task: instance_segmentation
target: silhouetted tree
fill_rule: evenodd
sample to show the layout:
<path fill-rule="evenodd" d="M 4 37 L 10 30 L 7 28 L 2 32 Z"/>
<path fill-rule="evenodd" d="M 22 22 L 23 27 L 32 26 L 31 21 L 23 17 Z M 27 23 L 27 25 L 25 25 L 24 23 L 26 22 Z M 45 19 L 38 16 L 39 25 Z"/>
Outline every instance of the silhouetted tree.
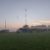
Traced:
<path fill-rule="evenodd" d="M 21 32 L 30 32 L 30 29 L 28 25 L 24 25 L 23 27 L 18 29 L 17 31 L 18 33 Z"/>

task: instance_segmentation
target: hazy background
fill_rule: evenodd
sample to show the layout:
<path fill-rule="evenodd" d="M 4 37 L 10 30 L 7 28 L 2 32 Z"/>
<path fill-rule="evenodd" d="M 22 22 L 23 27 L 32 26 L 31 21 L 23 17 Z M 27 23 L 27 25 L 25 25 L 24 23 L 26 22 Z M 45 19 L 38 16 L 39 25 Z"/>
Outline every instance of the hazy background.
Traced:
<path fill-rule="evenodd" d="M 27 24 L 30 25 L 35 25 L 44 24 L 49 25 L 50 23 L 50 0 L 0 0 L 0 29 L 4 28 L 4 24 L 5 18 L 7 23 L 5 24 L 7 24 L 7 28 L 12 29 L 12 28 L 15 29 L 20 27 L 24 25 L 25 23 L 24 19 L 25 21 L 25 9 L 27 9 Z"/>

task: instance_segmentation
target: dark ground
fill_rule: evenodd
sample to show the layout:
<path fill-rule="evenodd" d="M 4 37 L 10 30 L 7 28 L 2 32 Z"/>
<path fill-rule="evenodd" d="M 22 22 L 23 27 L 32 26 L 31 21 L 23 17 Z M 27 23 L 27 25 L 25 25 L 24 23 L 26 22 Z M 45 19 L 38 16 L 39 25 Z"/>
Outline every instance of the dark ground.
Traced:
<path fill-rule="evenodd" d="M 0 33 L 0 50 L 50 50 L 50 32 L 39 32 L 27 33 L 18 33 L 20 34 L 12 32 L 10 33 Z"/>

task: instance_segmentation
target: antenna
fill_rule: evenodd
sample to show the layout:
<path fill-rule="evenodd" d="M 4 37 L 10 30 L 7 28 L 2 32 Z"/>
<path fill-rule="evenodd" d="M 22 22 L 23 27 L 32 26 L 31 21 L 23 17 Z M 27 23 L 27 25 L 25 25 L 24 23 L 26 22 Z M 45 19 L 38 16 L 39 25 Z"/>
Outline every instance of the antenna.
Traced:
<path fill-rule="evenodd" d="M 6 28 L 6 18 L 5 20 L 5 30 Z"/>
<path fill-rule="evenodd" d="M 27 15 L 26 12 L 27 14 L 27 9 L 25 9 L 25 25 L 27 25 Z"/>

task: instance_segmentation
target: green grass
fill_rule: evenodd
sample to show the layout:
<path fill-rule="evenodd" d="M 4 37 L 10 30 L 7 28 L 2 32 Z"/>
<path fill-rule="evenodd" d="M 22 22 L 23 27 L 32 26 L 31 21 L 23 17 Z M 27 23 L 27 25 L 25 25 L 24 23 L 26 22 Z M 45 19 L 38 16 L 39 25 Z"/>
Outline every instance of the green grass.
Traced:
<path fill-rule="evenodd" d="M 0 33 L 0 50 L 50 50 L 50 32 L 40 32 L 36 33 L 38 32 L 34 32 L 32 33 L 18 33 L 20 34 L 16 33 Z"/>

